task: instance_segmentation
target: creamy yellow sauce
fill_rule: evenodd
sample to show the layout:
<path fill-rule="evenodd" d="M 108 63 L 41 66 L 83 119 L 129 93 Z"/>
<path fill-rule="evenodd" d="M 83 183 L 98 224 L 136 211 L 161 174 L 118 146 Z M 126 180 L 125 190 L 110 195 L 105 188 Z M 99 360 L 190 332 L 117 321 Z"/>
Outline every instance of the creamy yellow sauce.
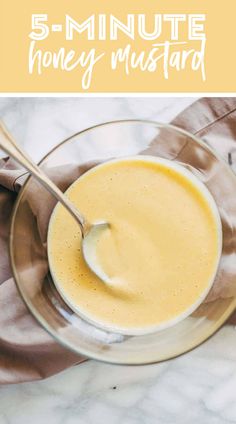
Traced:
<path fill-rule="evenodd" d="M 93 274 L 84 262 L 81 250 L 81 237 L 78 225 L 63 207 L 59 204 L 55 208 L 49 227 L 48 242 L 48 252 L 51 272 L 57 288 L 68 304 L 85 318 L 103 328 L 130 334 L 150 332 L 173 324 L 194 310 L 207 294 L 211 285 L 217 268 L 221 247 L 221 231 L 218 213 L 213 200 L 208 192 L 188 171 L 169 162 L 148 157 L 145 159 L 133 158 L 110 162 L 96 167 L 79 178 L 67 191 L 67 195 L 92 223 L 103 219 L 112 225 L 103 235 L 98 244 L 97 255 L 103 269 L 112 280 L 110 287 Z"/>

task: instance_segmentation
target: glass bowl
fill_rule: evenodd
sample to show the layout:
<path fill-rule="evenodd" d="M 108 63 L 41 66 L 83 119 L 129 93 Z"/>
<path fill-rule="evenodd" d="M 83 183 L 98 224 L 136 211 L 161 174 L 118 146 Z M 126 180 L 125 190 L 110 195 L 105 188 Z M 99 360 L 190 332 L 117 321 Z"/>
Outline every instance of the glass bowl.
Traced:
<path fill-rule="evenodd" d="M 189 133 L 173 126 L 143 120 L 129 120 L 105 123 L 88 129 L 70 137 L 55 148 L 41 161 L 40 165 L 58 186 L 64 191 L 84 172 L 97 164 L 107 160 L 126 156 L 145 155 L 157 156 L 178 162 L 184 166 L 205 184 L 213 196 L 218 207 L 222 223 L 223 235 L 223 249 L 215 281 L 206 299 L 192 314 L 172 327 L 152 334 L 139 336 L 125 336 L 107 332 L 89 324 L 71 310 L 56 290 L 49 271 L 47 253 L 47 232 L 49 219 L 56 202 L 52 196 L 31 177 L 28 178 L 19 195 L 13 213 L 10 238 L 10 255 L 14 277 L 20 293 L 29 309 L 41 325 L 59 342 L 76 353 L 95 359 L 118 364 L 146 364 L 166 360 L 191 350 L 212 335 L 228 318 L 235 309 L 236 297 L 236 177 L 227 164 L 202 141 Z"/>

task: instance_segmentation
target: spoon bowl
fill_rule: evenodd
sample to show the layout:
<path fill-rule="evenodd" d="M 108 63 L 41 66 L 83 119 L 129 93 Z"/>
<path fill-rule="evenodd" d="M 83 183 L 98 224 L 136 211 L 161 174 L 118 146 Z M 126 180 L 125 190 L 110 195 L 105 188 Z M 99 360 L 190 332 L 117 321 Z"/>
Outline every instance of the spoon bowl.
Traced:
<path fill-rule="evenodd" d="M 101 280 L 109 285 L 112 283 L 109 278 L 102 268 L 98 260 L 97 255 L 97 245 L 102 235 L 106 230 L 110 228 L 110 225 L 106 222 L 98 222 L 91 226 L 89 230 L 86 234 L 82 241 L 82 250 L 83 256 L 85 261 L 89 267 Z"/>

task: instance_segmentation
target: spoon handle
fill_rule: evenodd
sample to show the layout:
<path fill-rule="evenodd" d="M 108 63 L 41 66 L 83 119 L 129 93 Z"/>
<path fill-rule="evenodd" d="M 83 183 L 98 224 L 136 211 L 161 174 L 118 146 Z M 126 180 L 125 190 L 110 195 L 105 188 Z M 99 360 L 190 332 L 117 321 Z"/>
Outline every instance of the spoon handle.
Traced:
<path fill-rule="evenodd" d="M 26 169 L 61 203 L 70 213 L 76 220 L 80 226 L 83 238 L 88 229 L 89 229 L 90 225 L 82 214 L 78 210 L 73 204 L 63 193 L 47 176 L 31 159 L 15 141 L 1 120 L 0 122 L 0 147 Z"/>

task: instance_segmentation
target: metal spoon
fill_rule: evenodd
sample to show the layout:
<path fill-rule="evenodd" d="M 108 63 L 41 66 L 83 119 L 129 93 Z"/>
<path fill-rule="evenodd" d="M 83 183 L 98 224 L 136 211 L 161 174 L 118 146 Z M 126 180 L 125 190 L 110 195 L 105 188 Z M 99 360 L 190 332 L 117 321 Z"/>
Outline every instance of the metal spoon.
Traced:
<path fill-rule="evenodd" d="M 109 283 L 109 278 L 102 269 L 97 258 L 96 251 L 97 244 L 102 232 L 109 228 L 109 224 L 106 222 L 102 222 L 90 223 L 64 194 L 31 159 L 15 141 L 2 122 L 0 120 L 0 147 L 26 169 L 64 206 L 77 222 L 79 224 L 82 236 L 82 250 L 85 261 L 91 270 L 101 279 L 105 282 Z"/>

